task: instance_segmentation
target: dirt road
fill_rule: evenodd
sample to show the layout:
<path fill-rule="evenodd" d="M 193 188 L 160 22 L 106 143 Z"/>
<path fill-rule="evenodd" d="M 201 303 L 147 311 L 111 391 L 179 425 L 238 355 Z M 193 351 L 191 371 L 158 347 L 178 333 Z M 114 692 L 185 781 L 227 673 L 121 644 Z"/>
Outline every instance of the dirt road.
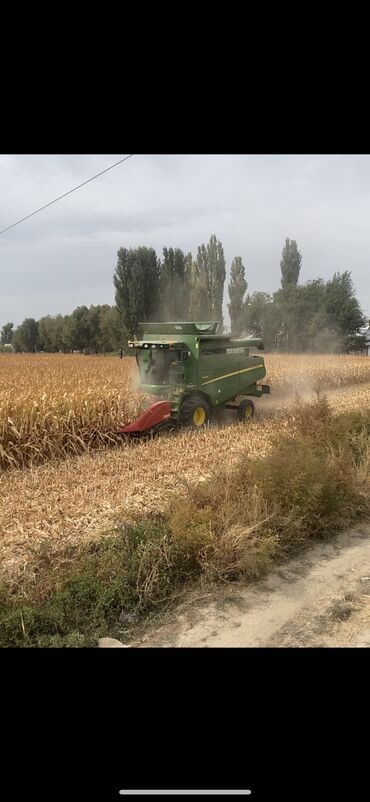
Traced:
<path fill-rule="evenodd" d="M 195 598 L 189 600 L 160 628 L 150 632 L 139 642 L 131 644 L 141 648 L 150 647 L 370 647 L 370 524 L 339 536 L 334 540 L 307 548 L 300 555 L 277 568 L 261 581 L 242 589 L 228 586 L 226 591 L 214 593 L 206 602 Z"/>

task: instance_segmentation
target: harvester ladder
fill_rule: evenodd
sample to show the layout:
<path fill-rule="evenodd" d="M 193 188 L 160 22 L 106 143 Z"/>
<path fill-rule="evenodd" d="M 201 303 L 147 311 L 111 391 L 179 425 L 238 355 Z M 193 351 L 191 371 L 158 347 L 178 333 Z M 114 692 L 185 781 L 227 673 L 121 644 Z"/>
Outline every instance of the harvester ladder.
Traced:
<path fill-rule="evenodd" d="M 185 387 L 185 370 L 183 362 L 179 361 L 171 365 L 170 372 L 170 391 L 171 395 L 179 395 Z"/>

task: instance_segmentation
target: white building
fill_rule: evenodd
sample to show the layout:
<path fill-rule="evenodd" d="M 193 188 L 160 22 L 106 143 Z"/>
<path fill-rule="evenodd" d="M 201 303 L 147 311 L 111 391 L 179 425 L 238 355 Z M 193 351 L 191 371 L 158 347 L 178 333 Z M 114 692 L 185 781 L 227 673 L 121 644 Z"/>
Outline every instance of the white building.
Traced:
<path fill-rule="evenodd" d="M 364 336 L 366 341 L 365 345 L 360 345 L 357 349 L 350 352 L 355 355 L 359 355 L 370 356 L 370 320 L 368 326 L 360 332 L 363 338 Z"/>

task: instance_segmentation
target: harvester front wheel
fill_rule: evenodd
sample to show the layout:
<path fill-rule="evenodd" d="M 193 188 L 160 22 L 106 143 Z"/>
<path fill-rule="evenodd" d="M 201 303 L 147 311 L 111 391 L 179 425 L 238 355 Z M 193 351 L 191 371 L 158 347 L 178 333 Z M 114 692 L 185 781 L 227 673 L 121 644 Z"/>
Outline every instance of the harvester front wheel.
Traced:
<path fill-rule="evenodd" d="M 201 397 L 191 397 L 184 400 L 181 407 L 180 420 L 182 426 L 190 426 L 195 429 L 200 429 L 209 421 L 209 407 L 206 401 Z"/>
<path fill-rule="evenodd" d="M 243 399 L 239 405 L 238 410 L 238 416 L 239 420 L 244 422 L 249 420 L 253 418 L 255 409 L 253 401 L 249 399 Z"/>

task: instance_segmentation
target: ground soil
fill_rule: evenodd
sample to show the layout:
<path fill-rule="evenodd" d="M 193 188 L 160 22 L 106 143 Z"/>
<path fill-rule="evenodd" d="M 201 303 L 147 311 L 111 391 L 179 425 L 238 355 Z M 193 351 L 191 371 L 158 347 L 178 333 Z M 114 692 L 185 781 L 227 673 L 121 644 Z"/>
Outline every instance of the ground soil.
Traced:
<path fill-rule="evenodd" d="M 151 629 L 132 645 L 140 648 L 163 647 L 370 647 L 370 524 L 340 535 L 331 541 L 308 547 L 297 556 L 277 567 L 262 580 L 246 587 L 227 586 L 220 591 L 214 590 L 191 596 L 159 626 Z"/>

